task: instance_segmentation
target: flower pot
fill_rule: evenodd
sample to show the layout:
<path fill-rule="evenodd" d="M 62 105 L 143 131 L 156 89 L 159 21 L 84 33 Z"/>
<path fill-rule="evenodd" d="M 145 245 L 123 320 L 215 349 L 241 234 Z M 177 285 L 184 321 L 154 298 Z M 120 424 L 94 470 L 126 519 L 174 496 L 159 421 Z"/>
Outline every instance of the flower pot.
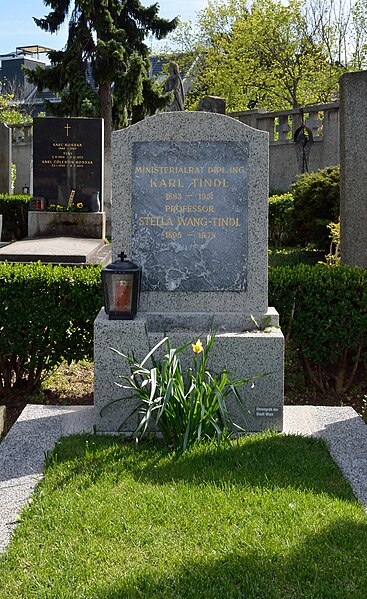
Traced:
<path fill-rule="evenodd" d="M 99 192 L 94 192 L 92 195 L 92 197 L 90 203 L 90 208 L 92 212 L 100 212 L 100 203 Z"/>

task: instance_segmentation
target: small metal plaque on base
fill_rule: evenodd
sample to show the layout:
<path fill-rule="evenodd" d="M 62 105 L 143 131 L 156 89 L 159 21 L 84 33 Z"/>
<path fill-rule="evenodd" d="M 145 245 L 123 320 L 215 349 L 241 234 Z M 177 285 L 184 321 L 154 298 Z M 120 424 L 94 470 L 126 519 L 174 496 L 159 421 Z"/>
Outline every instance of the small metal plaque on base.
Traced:
<path fill-rule="evenodd" d="M 281 408 L 279 407 L 261 407 L 257 406 L 255 410 L 255 416 L 261 418 L 272 418 L 280 416 L 281 412 Z"/>

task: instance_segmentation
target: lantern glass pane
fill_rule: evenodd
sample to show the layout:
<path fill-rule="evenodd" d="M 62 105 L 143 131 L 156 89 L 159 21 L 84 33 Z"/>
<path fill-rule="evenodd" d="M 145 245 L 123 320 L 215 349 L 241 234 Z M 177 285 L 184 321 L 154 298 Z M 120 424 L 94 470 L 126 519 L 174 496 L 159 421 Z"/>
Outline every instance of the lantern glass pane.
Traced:
<path fill-rule="evenodd" d="M 133 287 L 133 274 L 126 274 L 114 273 L 114 276 L 109 277 L 110 281 L 109 282 L 112 287 L 109 294 L 110 300 L 110 312 L 131 312 L 132 307 Z"/>

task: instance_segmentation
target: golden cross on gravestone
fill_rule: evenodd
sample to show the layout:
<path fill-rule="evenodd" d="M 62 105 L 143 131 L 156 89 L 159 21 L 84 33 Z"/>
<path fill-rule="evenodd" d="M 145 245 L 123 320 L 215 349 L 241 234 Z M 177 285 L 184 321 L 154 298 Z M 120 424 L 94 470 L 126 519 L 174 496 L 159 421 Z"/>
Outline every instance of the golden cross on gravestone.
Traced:
<path fill-rule="evenodd" d="M 69 129 L 71 129 L 71 126 L 68 124 L 66 124 L 64 128 L 66 129 L 66 134 L 68 137 L 69 133 Z"/>

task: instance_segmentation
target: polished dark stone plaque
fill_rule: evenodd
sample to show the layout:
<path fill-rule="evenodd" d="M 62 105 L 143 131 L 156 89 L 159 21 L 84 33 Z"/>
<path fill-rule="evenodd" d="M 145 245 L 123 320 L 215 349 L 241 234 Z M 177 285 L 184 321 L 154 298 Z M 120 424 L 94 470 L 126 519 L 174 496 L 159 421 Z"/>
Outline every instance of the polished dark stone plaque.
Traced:
<path fill-rule="evenodd" d="M 247 282 L 248 230 L 248 144 L 244 142 L 221 142 L 197 141 L 193 142 L 137 142 L 133 143 L 132 178 L 133 182 L 132 195 L 132 246 L 133 260 L 142 266 L 143 275 L 142 290 L 179 291 L 241 291 L 246 289 Z"/>
<path fill-rule="evenodd" d="M 56 203 L 63 205 L 67 205 L 70 195 L 74 191 L 74 203 L 80 202 L 89 207 L 94 193 L 101 192 L 102 187 L 103 159 L 103 119 L 61 118 L 35 118 L 34 122 L 33 145 L 33 166 L 34 178 L 33 182 L 34 196 L 44 197 L 47 204 Z"/>

